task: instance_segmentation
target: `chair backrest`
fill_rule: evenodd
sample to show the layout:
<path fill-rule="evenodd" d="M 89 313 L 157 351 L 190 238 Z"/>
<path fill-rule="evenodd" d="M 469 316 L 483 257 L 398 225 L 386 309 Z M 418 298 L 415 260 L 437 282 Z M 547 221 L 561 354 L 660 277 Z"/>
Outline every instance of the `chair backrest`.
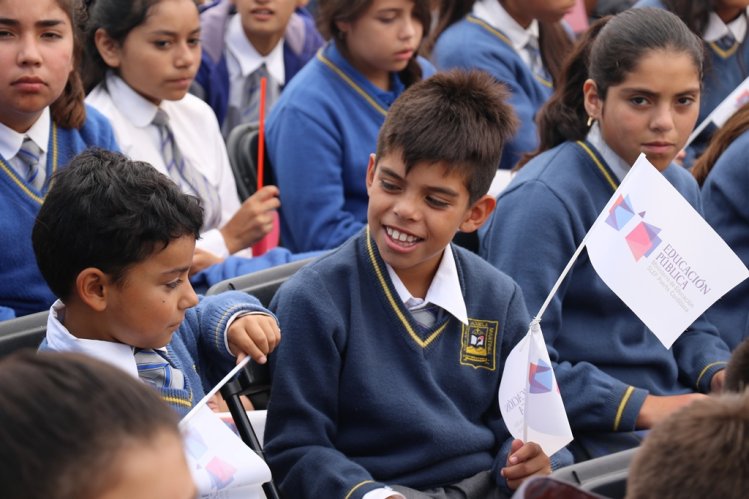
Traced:
<path fill-rule="evenodd" d="M 206 295 L 214 295 L 224 291 L 233 290 L 243 291 L 256 297 L 264 306 L 268 306 L 275 293 L 282 283 L 299 269 L 314 260 L 314 257 L 306 259 L 298 260 L 241 276 L 228 279 L 215 284 L 207 290 Z"/>
<path fill-rule="evenodd" d="M 3 357 L 23 348 L 37 348 L 45 336 L 48 316 L 48 311 L 43 311 L 33 314 L 5 321 L 0 322 L 0 357 Z"/>
<path fill-rule="evenodd" d="M 626 495 L 626 483 L 630 464 L 638 448 L 633 448 L 612 454 L 577 463 L 554 471 L 551 476 L 555 478 L 575 484 L 582 489 L 615 499 L 622 498 Z"/>
<path fill-rule="evenodd" d="M 257 176 L 256 159 L 257 151 L 253 154 L 251 150 L 251 143 L 253 139 L 258 133 L 258 127 L 255 122 L 236 126 L 230 133 L 226 141 L 226 146 L 229 159 L 235 179 L 238 194 L 241 202 L 251 196 L 257 189 Z"/>
<path fill-rule="evenodd" d="M 250 197 L 257 189 L 257 176 L 258 140 L 259 132 L 257 123 L 249 123 L 236 126 L 230 133 L 226 141 L 226 146 L 229 159 L 235 179 L 238 194 L 241 202 Z M 265 186 L 276 184 L 266 147 L 264 155 L 263 182 Z"/>

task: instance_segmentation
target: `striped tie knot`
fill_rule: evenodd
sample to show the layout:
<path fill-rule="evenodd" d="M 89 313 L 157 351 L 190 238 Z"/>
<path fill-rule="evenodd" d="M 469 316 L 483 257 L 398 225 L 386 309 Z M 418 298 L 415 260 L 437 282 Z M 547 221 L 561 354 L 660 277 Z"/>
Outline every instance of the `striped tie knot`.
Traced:
<path fill-rule="evenodd" d="M 180 390 L 185 388 L 184 374 L 178 369 L 172 366 L 168 359 L 167 354 L 153 349 L 136 349 L 134 355 L 139 376 L 142 380 L 158 389 L 175 389 Z"/>
<path fill-rule="evenodd" d="M 21 147 L 16 156 L 19 161 L 26 167 L 26 171 L 25 178 L 28 183 L 33 185 L 38 188 L 42 186 L 39 185 L 41 178 L 39 175 L 39 161 L 42 151 L 41 149 L 30 137 L 26 136 L 23 140 Z"/>

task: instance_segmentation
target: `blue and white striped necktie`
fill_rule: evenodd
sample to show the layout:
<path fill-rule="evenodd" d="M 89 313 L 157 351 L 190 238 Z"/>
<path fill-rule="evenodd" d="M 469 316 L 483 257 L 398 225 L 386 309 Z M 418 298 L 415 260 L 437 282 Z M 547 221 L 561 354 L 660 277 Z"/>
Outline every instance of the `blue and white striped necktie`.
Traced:
<path fill-rule="evenodd" d="M 26 167 L 25 180 L 39 190 L 42 188 L 44 181 L 44 176 L 40 175 L 39 162 L 42 152 L 40 147 L 30 138 L 27 135 L 23 140 L 21 147 L 16 156 L 17 159 Z"/>
<path fill-rule="evenodd" d="M 536 78 L 546 81 L 551 81 L 551 76 L 544 65 L 542 56 L 539 47 L 537 38 L 530 37 L 524 48 L 530 59 L 530 69 Z"/>
<path fill-rule="evenodd" d="M 172 389 L 181 390 L 185 388 L 184 374 L 178 369 L 172 366 L 167 358 L 167 354 L 157 350 L 151 349 L 136 349 L 134 354 L 139 376 L 142 380 L 158 389 Z"/>
<path fill-rule="evenodd" d="M 209 183 L 206 177 L 186 162 L 180 151 L 169 123 L 169 117 L 165 111 L 158 108 L 152 122 L 159 129 L 161 153 L 170 178 L 177 183 L 184 192 L 195 195 L 201 199 L 204 212 L 203 231 L 219 227 L 221 215 L 221 204 L 217 189 Z"/>

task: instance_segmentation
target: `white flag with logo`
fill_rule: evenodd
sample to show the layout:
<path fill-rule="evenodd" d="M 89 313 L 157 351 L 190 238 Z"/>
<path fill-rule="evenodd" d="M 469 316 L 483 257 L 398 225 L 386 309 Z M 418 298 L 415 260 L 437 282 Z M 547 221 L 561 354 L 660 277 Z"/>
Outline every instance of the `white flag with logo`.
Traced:
<path fill-rule="evenodd" d="M 548 457 L 572 441 L 573 437 L 540 326 L 538 321 L 534 320 L 524 338 L 515 346 L 506 359 L 498 395 L 501 414 L 506 425 L 513 437 L 528 442 L 537 442 L 541 447 Z"/>
<path fill-rule="evenodd" d="M 711 123 L 718 127 L 722 127 L 729 118 L 738 111 L 738 109 L 749 102 L 749 77 L 743 81 L 714 109 L 692 133 L 689 137 L 685 147 L 689 145 Z"/>
<path fill-rule="evenodd" d="M 210 409 L 207 403 L 219 389 L 241 369 L 251 359 L 248 357 L 241 362 L 220 382 L 181 420 L 180 424 L 187 460 L 200 497 L 204 499 L 208 498 L 237 499 L 263 499 L 262 484 L 271 481 L 271 472 L 264 460 L 244 443 L 236 433 Z"/>
<path fill-rule="evenodd" d="M 668 348 L 691 323 L 724 294 L 749 276 L 749 271 L 739 258 L 700 215 L 644 156 L 641 154 L 586 236 L 586 245 L 592 265 L 601 278 L 663 343 Z"/>

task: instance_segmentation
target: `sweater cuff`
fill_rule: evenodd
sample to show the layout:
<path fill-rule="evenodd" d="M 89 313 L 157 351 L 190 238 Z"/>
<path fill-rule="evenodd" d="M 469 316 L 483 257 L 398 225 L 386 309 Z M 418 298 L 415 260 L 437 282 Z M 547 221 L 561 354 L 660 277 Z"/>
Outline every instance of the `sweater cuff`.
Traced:
<path fill-rule="evenodd" d="M 502 445 L 494 461 L 491 472 L 500 490 L 509 498 L 514 492 L 514 490 L 510 489 L 505 478 L 501 475 L 501 471 L 506 465 L 512 443 L 515 438 L 509 437 Z"/>
<path fill-rule="evenodd" d="M 707 365 L 701 370 L 695 383 L 695 390 L 702 393 L 709 393 L 711 390 L 711 382 L 714 375 L 721 370 L 725 369 L 727 365 L 727 361 L 717 361 Z"/>
<path fill-rule="evenodd" d="M 634 431 L 637 418 L 638 417 L 642 406 L 648 394 L 647 390 L 627 385 L 622 392 L 616 392 L 612 393 L 611 405 L 616 408 L 616 410 L 612 426 L 612 431 L 616 432 L 625 431 Z"/>
<path fill-rule="evenodd" d="M 382 489 L 387 487 L 387 485 L 382 483 L 369 480 L 367 480 L 354 485 L 347 493 L 345 497 L 349 499 L 363 499 L 366 494 L 370 492 L 378 489 Z"/>

